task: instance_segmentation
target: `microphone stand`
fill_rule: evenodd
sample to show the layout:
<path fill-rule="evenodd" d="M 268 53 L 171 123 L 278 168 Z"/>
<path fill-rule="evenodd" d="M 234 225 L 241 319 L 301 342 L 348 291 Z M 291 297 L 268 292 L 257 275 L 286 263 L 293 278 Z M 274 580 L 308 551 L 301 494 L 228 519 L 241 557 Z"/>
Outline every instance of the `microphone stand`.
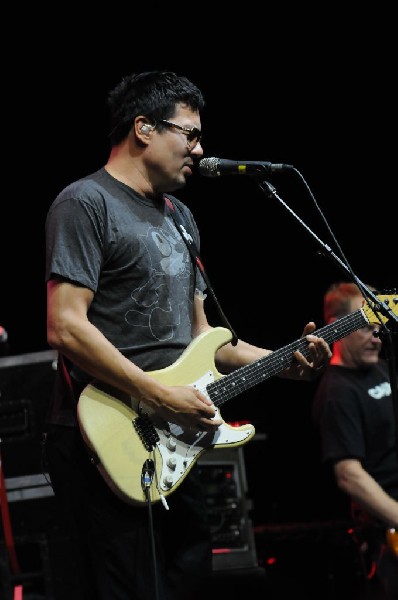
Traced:
<path fill-rule="evenodd" d="M 275 197 L 290 213 L 312 236 L 320 246 L 322 250 L 321 254 L 329 256 L 341 268 L 351 277 L 358 286 L 365 298 L 371 298 L 374 303 L 373 309 L 384 315 L 388 320 L 394 321 L 397 327 L 398 321 L 398 316 L 394 314 L 388 305 L 380 301 L 377 297 L 355 274 L 350 267 L 346 264 L 334 253 L 330 247 L 321 240 L 315 234 L 285 202 L 277 193 L 275 187 L 267 181 L 258 182 L 260 188 L 265 194 L 269 198 Z M 395 366 L 393 345 L 387 328 L 385 323 L 381 323 L 385 337 L 388 341 L 387 362 L 389 369 L 390 378 L 392 391 L 393 407 L 395 418 L 395 432 L 397 459 L 398 457 L 398 390 L 397 375 Z"/>
<path fill-rule="evenodd" d="M 329 257 L 333 258 L 336 263 L 350 275 L 361 290 L 366 289 L 366 296 L 372 298 L 375 304 L 375 310 L 383 314 L 387 319 L 393 319 L 398 326 L 398 316 L 394 314 L 387 304 L 380 303 L 376 295 L 370 290 L 367 287 L 337 255 L 332 251 L 330 247 L 317 237 L 316 235 L 278 195 L 274 187 L 268 181 L 264 181 L 258 185 L 268 197 L 275 197 L 301 224 L 316 240 L 323 250 L 327 252 Z"/>

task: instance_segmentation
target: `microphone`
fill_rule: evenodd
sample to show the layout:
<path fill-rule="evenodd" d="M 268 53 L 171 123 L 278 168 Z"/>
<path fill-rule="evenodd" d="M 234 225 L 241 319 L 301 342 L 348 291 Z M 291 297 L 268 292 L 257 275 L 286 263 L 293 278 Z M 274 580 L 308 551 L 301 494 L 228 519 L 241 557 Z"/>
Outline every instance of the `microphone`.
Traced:
<path fill-rule="evenodd" d="M 201 175 L 209 177 L 214 177 L 226 175 L 255 175 L 260 176 L 271 173 L 294 169 L 293 165 L 283 164 L 275 164 L 270 162 L 248 161 L 236 161 L 212 157 L 201 159 L 198 166 L 199 172 Z"/>

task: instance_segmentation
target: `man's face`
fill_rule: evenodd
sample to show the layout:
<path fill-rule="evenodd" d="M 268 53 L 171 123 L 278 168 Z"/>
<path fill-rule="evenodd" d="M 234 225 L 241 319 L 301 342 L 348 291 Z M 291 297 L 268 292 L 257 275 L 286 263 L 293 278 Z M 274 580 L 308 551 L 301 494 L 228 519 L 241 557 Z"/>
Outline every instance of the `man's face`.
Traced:
<path fill-rule="evenodd" d="M 352 333 L 348 336 L 339 341 L 341 356 L 342 365 L 353 368 L 365 368 L 378 362 L 382 344 L 378 335 L 374 335 L 379 331 L 380 327 L 377 323 L 370 324 Z M 351 311 L 355 311 L 363 306 L 363 298 L 360 296 L 351 299 Z"/>
<path fill-rule="evenodd" d="M 185 186 L 188 178 L 192 175 L 194 162 L 202 157 L 203 151 L 200 140 L 201 128 L 201 122 L 199 113 L 194 111 L 182 104 L 177 104 L 174 116 L 167 122 L 167 127 L 160 132 L 156 130 L 151 138 L 151 142 L 146 149 L 145 156 L 148 170 L 151 174 L 153 187 L 158 192 L 172 192 Z M 189 137 L 196 132 L 200 135 L 192 141 Z"/>

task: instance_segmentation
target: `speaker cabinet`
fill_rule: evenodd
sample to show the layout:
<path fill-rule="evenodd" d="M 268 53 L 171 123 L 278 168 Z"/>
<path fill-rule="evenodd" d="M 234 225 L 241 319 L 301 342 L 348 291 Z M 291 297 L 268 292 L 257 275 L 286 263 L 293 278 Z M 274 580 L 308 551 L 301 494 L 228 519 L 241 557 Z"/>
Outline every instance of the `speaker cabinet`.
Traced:
<path fill-rule="evenodd" d="M 0 434 L 3 463 L 3 469 L 5 477 L 23 476 L 42 472 L 41 447 L 41 440 L 49 398 L 54 380 L 57 362 L 57 355 L 54 350 L 0 358 Z"/>

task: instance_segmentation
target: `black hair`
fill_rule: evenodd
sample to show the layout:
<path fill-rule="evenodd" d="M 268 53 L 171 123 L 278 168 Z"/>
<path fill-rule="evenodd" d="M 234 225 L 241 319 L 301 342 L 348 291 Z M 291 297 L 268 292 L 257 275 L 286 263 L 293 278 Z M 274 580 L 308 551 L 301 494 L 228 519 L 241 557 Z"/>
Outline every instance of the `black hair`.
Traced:
<path fill-rule="evenodd" d="M 150 71 L 137 74 L 134 73 L 124 77 L 108 95 L 108 105 L 110 112 L 110 140 L 112 145 L 116 145 L 126 138 L 133 124 L 135 117 L 139 115 L 145 115 L 149 121 L 155 124 L 163 119 L 167 120 L 175 114 L 177 104 L 184 104 L 194 111 L 200 111 L 204 108 L 205 102 L 201 91 L 187 78 L 168 71 Z"/>

